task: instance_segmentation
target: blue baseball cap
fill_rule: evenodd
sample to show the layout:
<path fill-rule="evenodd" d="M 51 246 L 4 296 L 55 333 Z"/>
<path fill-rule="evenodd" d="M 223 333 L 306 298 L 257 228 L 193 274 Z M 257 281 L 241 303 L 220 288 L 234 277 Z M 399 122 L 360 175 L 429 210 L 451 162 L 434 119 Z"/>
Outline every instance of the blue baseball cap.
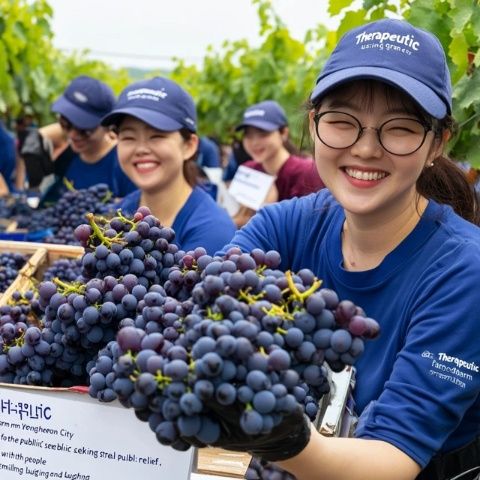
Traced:
<path fill-rule="evenodd" d="M 277 130 L 288 125 L 288 123 L 285 112 L 281 106 L 275 101 L 271 100 L 267 100 L 253 105 L 247 108 L 244 113 L 242 122 L 236 128 L 237 131 L 249 126 L 255 127 L 267 131 L 272 131 Z"/>
<path fill-rule="evenodd" d="M 437 37 L 429 32 L 415 27 L 403 20 L 383 19 L 350 30 L 342 37 L 324 66 L 317 80 L 311 96 L 312 101 L 324 96 L 328 91 L 342 84 L 358 79 L 374 79 L 393 85 L 407 94 L 434 118 L 441 119 L 452 112 L 452 92 L 451 81 L 444 50 Z"/>
<path fill-rule="evenodd" d="M 169 132 L 185 128 L 195 133 L 197 120 L 195 103 L 190 95 L 172 80 L 162 77 L 155 77 L 150 79 L 136 82 L 124 89 L 121 93 L 117 103 L 112 111 L 102 119 L 102 125 L 118 125 L 125 115 L 130 115 L 146 123 L 156 129 Z"/>
<path fill-rule="evenodd" d="M 94 78 L 82 75 L 75 78 L 67 87 L 64 92 L 52 105 L 52 111 L 63 116 L 79 129 L 93 129 L 99 126 L 102 118 L 111 111 L 115 103 L 115 96 L 111 88 L 104 83 Z"/>

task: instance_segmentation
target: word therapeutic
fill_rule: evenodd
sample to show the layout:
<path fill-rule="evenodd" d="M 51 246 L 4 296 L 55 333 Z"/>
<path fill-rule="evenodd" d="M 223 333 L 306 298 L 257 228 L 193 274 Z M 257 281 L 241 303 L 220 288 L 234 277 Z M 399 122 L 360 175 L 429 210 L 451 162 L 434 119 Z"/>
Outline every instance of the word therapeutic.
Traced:
<path fill-rule="evenodd" d="M 439 353 L 439 358 L 442 362 L 443 361 L 451 363 L 454 363 L 457 367 L 462 368 L 462 367 L 475 372 L 478 373 L 480 369 L 478 365 L 475 364 L 475 362 L 467 362 L 463 360 L 453 356 L 450 356 L 444 353 Z"/>
<path fill-rule="evenodd" d="M 398 44 L 403 45 L 417 51 L 419 50 L 420 43 L 416 41 L 413 35 L 404 35 L 392 34 L 388 32 L 373 32 L 369 33 L 363 32 L 356 36 L 357 41 L 356 43 L 357 45 L 368 41 L 377 40 L 381 43 L 386 42 L 384 41 L 394 42 Z"/>

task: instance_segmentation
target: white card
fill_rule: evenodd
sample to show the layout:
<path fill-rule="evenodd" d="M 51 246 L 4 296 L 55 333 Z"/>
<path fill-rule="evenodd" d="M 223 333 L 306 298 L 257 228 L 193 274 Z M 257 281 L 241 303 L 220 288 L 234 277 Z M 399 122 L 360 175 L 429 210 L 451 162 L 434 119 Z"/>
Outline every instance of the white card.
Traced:
<path fill-rule="evenodd" d="M 254 210 L 258 210 L 263 204 L 271 187 L 275 180 L 274 176 L 240 165 L 229 187 L 229 193 L 241 204 Z"/>

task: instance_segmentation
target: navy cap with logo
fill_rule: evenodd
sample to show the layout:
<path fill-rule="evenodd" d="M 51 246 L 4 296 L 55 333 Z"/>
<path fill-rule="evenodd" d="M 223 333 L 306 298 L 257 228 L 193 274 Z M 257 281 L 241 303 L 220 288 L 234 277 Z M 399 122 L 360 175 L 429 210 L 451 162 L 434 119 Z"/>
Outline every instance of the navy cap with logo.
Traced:
<path fill-rule="evenodd" d="M 67 87 L 64 92 L 52 105 L 52 111 L 63 116 L 79 129 L 93 129 L 99 126 L 102 118 L 111 111 L 115 103 L 115 96 L 111 88 L 104 83 L 94 78 L 83 75 L 74 79 Z"/>
<path fill-rule="evenodd" d="M 288 123 L 285 112 L 281 106 L 275 101 L 271 100 L 267 100 L 256 104 L 252 105 L 245 110 L 242 121 L 236 128 L 237 131 L 249 126 L 255 127 L 267 131 L 272 131 L 277 130 L 288 125 Z"/>
<path fill-rule="evenodd" d="M 117 103 L 112 111 L 102 119 L 102 125 L 118 125 L 125 115 L 130 115 L 159 130 L 170 132 L 185 128 L 195 133 L 197 120 L 195 104 L 191 96 L 175 82 L 163 77 L 154 77 L 154 78 L 133 83 L 123 90 L 120 95 Z"/>
<path fill-rule="evenodd" d="M 329 91 L 341 84 L 360 79 L 376 79 L 397 87 L 415 100 L 424 110 L 435 118 L 440 119 L 451 113 L 452 91 L 450 76 L 443 48 L 436 36 L 426 31 L 415 27 L 406 21 L 393 19 L 383 19 L 350 30 L 341 39 L 324 66 L 311 95 L 312 102 L 322 97 Z"/>

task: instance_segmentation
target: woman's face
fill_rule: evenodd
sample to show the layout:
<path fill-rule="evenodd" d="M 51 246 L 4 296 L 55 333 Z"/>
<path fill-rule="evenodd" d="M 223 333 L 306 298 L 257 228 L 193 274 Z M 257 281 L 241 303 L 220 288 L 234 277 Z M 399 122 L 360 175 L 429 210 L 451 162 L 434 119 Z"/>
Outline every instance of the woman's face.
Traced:
<path fill-rule="evenodd" d="M 395 119 L 419 119 L 398 95 L 387 95 L 383 84 L 375 83 L 372 90 L 364 84 L 354 83 L 346 90 L 326 96 L 322 101 L 318 113 L 329 111 L 342 112 L 357 118 L 362 127 L 374 127 L 365 129 L 358 141 L 349 147 L 338 149 L 327 146 L 318 137 L 313 117 L 316 112 L 310 112 L 310 130 L 314 140 L 316 164 L 321 177 L 327 187 L 348 213 L 359 215 L 389 214 L 387 212 L 397 212 L 416 204 L 416 182 L 424 168 L 428 168 L 439 153 L 442 146 L 431 131 L 427 132 L 423 145 L 413 153 L 401 156 L 387 152 L 380 143 L 374 128 L 378 128 L 387 121 Z M 393 141 L 391 150 L 397 149 L 400 142 L 408 144 L 412 136 L 416 135 L 412 144 L 423 137 L 423 132 L 405 127 L 409 125 L 408 120 L 405 124 L 394 122 L 387 124 L 396 127 L 387 133 Z M 354 128 L 355 123 L 335 123 L 338 119 L 351 118 L 346 116 L 342 118 L 333 115 L 331 124 L 321 126 L 330 136 L 332 145 L 346 129 Z"/>
<path fill-rule="evenodd" d="M 283 138 L 281 132 L 277 130 L 270 132 L 251 126 L 247 126 L 244 130 L 243 139 L 243 146 L 252 159 L 260 163 L 265 163 L 274 159 L 283 148 Z"/>
<path fill-rule="evenodd" d="M 135 184 L 138 188 L 144 191 L 157 191 L 183 179 L 183 166 L 185 161 L 193 156 L 197 148 L 199 138 L 194 134 L 188 142 L 183 138 L 179 131 L 167 132 L 154 129 L 142 121 L 130 116 L 126 116 L 119 126 L 118 139 L 118 155 L 120 166 L 125 173 Z"/>

